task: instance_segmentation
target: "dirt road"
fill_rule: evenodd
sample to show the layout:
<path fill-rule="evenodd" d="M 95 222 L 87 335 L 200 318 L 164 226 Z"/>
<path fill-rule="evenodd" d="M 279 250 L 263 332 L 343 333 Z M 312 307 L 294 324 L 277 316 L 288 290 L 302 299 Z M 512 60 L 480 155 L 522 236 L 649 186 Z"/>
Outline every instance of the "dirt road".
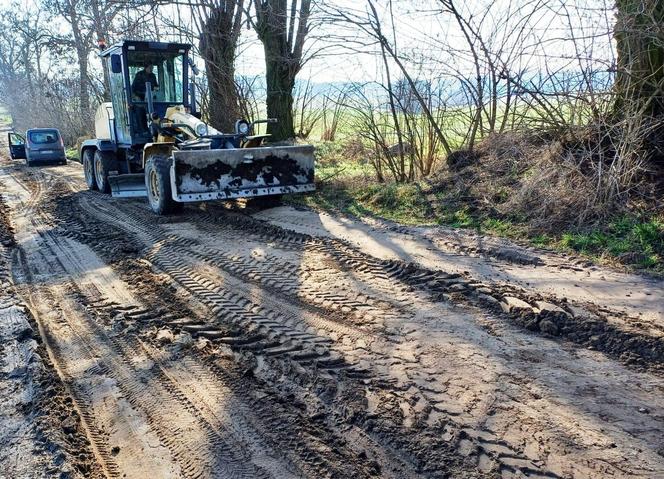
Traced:
<path fill-rule="evenodd" d="M 70 397 L 80 427 L 71 438 L 84 437 L 93 463 L 62 455 L 70 477 L 102 476 L 135 478 L 206 477 L 331 477 L 532 477 L 549 478 L 664 477 L 664 331 L 662 283 L 591 267 L 560 255 L 442 231 L 406 229 L 387 224 L 369 224 L 286 208 L 258 211 L 220 204 L 188 206 L 182 215 L 158 219 L 142 200 L 117 200 L 85 189 L 80 166 L 29 168 L 5 159 L 0 164 L 0 190 L 14 241 L 5 245 L 8 278 L 37 329 L 62 383 L 58 398 Z M 12 447 L 12 440 L 3 438 L 0 451 Z"/>

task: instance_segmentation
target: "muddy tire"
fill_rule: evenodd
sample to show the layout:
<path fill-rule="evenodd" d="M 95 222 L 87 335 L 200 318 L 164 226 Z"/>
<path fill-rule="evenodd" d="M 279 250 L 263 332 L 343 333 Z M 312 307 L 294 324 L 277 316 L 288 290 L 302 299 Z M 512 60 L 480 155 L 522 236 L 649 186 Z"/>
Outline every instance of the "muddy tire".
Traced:
<path fill-rule="evenodd" d="M 159 215 L 166 215 L 178 212 L 183 209 L 183 204 L 173 200 L 170 179 L 170 171 L 171 159 L 163 155 L 153 155 L 148 160 L 145 167 L 145 178 L 148 200 L 151 207 L 154 212 Z"/>
<path fill-rule="evenodd" d="M 94 175 L 96 184 L 99 191 L 107 194 L 111 193 L 111 188 L 108 180 L 109 172 L 112 171 L 117 171 L 117 161 L 114 154 L 111 152 L 104 152 L 97 150 L 94 154 Z"/>
<path fill-rule="evenodd" d="M 84 150 L 82 157 L 82 162 L 86 184 L 89 190 L 96 190 L 97 186 L 95 178 L 94 165 L 94 149 L 88 148 Z"/>

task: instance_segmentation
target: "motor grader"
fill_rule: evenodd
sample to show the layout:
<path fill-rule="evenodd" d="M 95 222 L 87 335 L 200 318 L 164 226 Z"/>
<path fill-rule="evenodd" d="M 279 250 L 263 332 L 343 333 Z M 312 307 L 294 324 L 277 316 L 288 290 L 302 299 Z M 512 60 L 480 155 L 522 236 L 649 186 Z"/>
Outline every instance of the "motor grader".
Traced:
<path fill-rule="evenodd" d="M 80 153 L 88 188 L 121 197 L 146 197 L 153 211 L 160 215 L 176 212 L 187 202 L 259 197 L 314 191 L 314 162 L 312 146 L 267 146 L 263 143 L 270 136 L 253 134 L 257 123 L 275 121 L 269 119 L 251 123 L 241 119 L 235 121 L 234 133 L 222 133 L 200 120 L 196 110 L 195 90 L 189 82 L 189 70 L 196 74 L 196 67 L 188 56 L 191 46 L 187 44 L 138 41 L 123 41 L 104 50 L 101 55 L 110 83 L 111 102 L 100 104 L 95 117 L 96 138 L 82 142 Z"/>

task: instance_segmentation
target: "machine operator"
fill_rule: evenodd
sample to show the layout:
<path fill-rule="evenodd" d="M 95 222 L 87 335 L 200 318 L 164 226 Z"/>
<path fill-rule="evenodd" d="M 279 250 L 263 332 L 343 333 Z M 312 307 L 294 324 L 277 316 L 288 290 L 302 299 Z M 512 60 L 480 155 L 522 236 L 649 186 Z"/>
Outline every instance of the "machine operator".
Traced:
<path fill-rule="evenodd" d="M 141 101 L 145 101 L 146 87 L 146 82 L 150 82 L 152 90 L 158 90 L 159 86 L 155 75 L 153 72 L 153 65 L 149 63 L 146 63 L 143 69 L 138 71 L 135 76 L 131 86 L 132 94 Z"/>

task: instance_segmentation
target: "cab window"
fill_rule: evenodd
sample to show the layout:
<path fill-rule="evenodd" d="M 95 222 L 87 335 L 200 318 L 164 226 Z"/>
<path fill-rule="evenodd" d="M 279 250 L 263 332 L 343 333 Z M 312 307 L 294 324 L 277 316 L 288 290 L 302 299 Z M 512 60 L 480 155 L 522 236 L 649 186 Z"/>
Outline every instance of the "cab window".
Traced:
<path fill-rule="evenodd" d="M 176 52 L 150 52 L 137 50 L 128 52 L 128 64 L 132 95 L 132 102 L 138 103 L 146 102 L 145 93 L 146 95 L 145 82 L 150 81 L 153 92 L 153 102 L 182 103 L 183 99 L 184 55 Z"/>

